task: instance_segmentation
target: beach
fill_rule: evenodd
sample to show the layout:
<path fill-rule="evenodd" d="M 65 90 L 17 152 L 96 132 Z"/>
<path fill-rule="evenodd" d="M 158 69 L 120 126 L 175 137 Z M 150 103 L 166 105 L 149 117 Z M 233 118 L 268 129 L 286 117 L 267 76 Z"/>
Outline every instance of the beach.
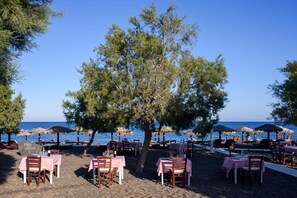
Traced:
<path fill-rule="evenodd" d="M 196 153 L 194 158 L 191 158 L 193 168 L 191 180 L 191 185 L 185 189 L 178 187 L 172 188 L 169 183 L 168 179 L 165 174 L 165 181 L 162 187 L 160 178 L 157 174 L 157 170 L 156 163 L 159 157 L 164 157 L 167 151 L 166 149 L 150 149 L 146 162 L 144 171 L 142 175 L 135 174 L 135 168 L 138 161 L 139 157 L 134 155 L 126 156 L 126 166 L 124 170 L 124 178 L 121 185 L 118 184 L 118 179 L 109 187 L 101 184 L 100 188 L 92 183 L 92 171 L 88 172 L 89 165 L 92 158 L 103 153 L 98 147 L 93 147 L 91 153 L 86 155 L 81 155 L 81 148 L 78 147 L 74 149 L 62 151 L 61 178 L 53 177 L 53 185 L 47 180 L 45 184 L 41 183 L 37 186 L 34 182 L 29 186 L 22 181 L 22 174 L 17 171 L 22 157 L 18 154 L 16 150 L 0 150 L 0 187 L 0 197 L 101 197 L 197 197 L 296 197 L 297 178 L 266 168 L 264 175 L 264 183 L 260 185 L 253 183 L 251 186 L 248 181 L 242 178 L 238 178 L 238 184 L 234 184 L 232 172 L 231 170 L 228 180 L 222 166 L 225 155 L 218 153 L 213 154 L 207 153 Z"/>

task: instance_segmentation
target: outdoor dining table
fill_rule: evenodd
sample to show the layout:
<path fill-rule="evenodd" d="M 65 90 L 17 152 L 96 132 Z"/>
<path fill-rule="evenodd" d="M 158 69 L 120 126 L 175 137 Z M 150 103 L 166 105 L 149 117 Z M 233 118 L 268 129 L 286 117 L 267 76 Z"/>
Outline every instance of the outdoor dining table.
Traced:
<path fill-rule="evenodd" d="M 234 157 L 225 157 L 224 160 L 223 165 L 222 167 L 226 169 L 226 175 L 227 179 L 229 177 L 229 173 L 231 169 L 234 169 L 234 183 L 237 184 L 237 169 L 242 167 L 246 167 L 249 166 L 249 161 L 248 157 L 244 156 L 236 156 Z M 262 170 L 262 174 L 265 170 L 265 164 L 263 160 Z"/>
<path fill-rule="evenodd" d="M 130 148 L 134 148 L 135 152 L 135 156 L 137 155 L 137 151 L 141 151 L 142 147 L 143 147 L 143 143 L 139 142 L 129 142 L 129 146 Z M 119 148 L 123 147 L 123 142 L 116 142 L 117 144 L 116 143 L 117 148 Z M 110 142 L 108 142 L 107 145 L 108 149 L 110 145 Z"/>
<path fill-rule="evenodd" d="M 124 178 L 124 168 L 126 165 L 125 160 L 125 156 L 116 156 L 111 158 L 111 167 L 113 168 L 117 167 L 118 168 L 119 178 L 119 184 L 121 185 L 122 178 L 123 180 Z M 96 181 L 96 170 L 98 167 L 98 162 L 97 158 L 93 158 L 90 162 L 89 168 L 88 171 L 94 170 L 93 171 L 93 182 L 95 185 Z M 94 168 L 93 166 L 94 163 Z"/>
<path fill-rule="evenodd" d="M 169 173 L 172 168 L 172 159 L 167 157 L 163 157 L 159 158 L 156 164 L 157 168 L 158 176 L 162 175 L 161 176 L 161 184 L 164 185 L 164 173 Z M 190 178 L 192 174 L 192 164 L 191 160 L 187 159 L 187 164 L 186 169 L 188 181 L 188 187 L 190 184 Z"/>
<path fill-rule="evenodd" d="M 60 178 L 60 167 L 62 159 L 62 155 L 60 154 L 51 154 L 50 156 L 44 155 L 35 155 L 37 156 L 41 156 L 41 170 L 45 170 L 44 169 L 50 172 L 50 184 L 52 184 L 52 177 L 55 165 L 57 165 L 57 178 Z M 23 157 L 19 166 L 19 170 L 22 174 L 23 172 L 23 182 L 26 183 L 27 167 L 27 165 L 26 161 L 27 157 Z"/>

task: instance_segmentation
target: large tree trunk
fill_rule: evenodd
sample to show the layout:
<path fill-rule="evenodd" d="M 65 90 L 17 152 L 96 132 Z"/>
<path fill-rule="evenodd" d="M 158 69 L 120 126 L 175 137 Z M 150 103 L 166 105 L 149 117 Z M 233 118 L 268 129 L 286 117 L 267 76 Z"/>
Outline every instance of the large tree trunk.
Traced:
<path fill-rule="evenodd" d="M 149 128 L 149 123 L 146 123 L 144 129 L 145 133 L 145 137 L 143 146 L 139 162 L 138 163 L 136 169 L 136 173 L 140 173 L 141 174 L 143 172 L 144 166 L 148 152 L 149 147 L 152 135 L 152 134 Z"/>
<path fill-rule="evenodd" d="M 92 135 L 86 147 L 83 152 L 83 156 L 84 154 L 85 156 L 90 149 L 91 145 L 93 142 L 96 131 L 97 130 L 93 130 Z"/>

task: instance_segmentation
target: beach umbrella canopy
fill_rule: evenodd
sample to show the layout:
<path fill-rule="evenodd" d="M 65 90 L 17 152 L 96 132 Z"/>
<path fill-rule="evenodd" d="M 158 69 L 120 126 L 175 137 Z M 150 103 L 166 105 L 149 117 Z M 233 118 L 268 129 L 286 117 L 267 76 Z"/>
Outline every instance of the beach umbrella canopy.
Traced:
<path fill-rule="evenodd" d="M 227 134 L 227 135 L 231 134 L 235 134 L 235 130 L 231 128 L 227 127 L 223 125 L 217 125 L 213 127 L 213 131 L 219 132 L 219 139 L 221 139 L 221 134 Z"/>
<path fill-rule="evenodd" d="M 29 130 L 21 129 L 20 129 L 18 133 L 15 135 L 20 136 L 25 136 L 25 140 L 27 141 L 27 136 L 32 135 Z"/>
<path fill-rule="evenodd" d="M 165 145 L 165 134 L 168 132 L 174 132 L 176 131 L 171 128 L 172 127 L 166 126 L 162 126 L 160 130 L 158 131 L 163 134 L 163 142 Z"/>
<path fill-rule="evenodd" d="M 269 134 L 267 134 L 267 139 L 270 139 L 270 132 L 276 132 L 276 135 L 277 137 L 277 133 L 283 130 L 282 128 L 276 125 L 272 124 L 265 124 L 263 125 L 262 125 L 258 127 L 255 128 L 255 130 L 265 131 Z"/>
<path fill-rule="evenodd" d="M 117 127 L 116 132 L 118 137 L 118 141 L 120 141 L 120 136 L 124 135 L 123 136 L 125 137 L 127 135 L 133 135 L 133 131 L 130 130 L 126 128 L 122 127 Z"/>
<path fill-rule="evenodd" d="M 66 133 L 73 132 L 76 130 L 67 127 L 61 126 L 52 126 L 54 127 L 49 127 L 51 128 L 47 129 L 47 134 L 57 134 L 57 146 L 59 146 L 59 133 Z"/>
<path fill-rule="evenodd" d="M 254 129 L 244 126 L 241 126 L 241 127 L 234 129 L 237 131 L 242 133 L 242 143 L 244 140 L 244 132 L 249 132 L 247 133 L 254 131 Z"/>
<path fill-rule="evenodd" d="M 294 133 L 294 131 L 289 129 L 282 126 L 277 126 L 283 129 L 279 132 L 282 133 L 290 134 Z"/>

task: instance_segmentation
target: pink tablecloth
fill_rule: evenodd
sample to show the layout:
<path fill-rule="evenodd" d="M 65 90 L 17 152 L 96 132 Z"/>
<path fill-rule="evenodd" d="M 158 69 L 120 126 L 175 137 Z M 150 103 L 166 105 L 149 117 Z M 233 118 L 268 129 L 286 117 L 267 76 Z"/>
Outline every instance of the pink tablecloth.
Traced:
<path fill-rule="evenodd" d="M 143 147 L 143 143 L 139 142 L 129 142 L 129 147 L 133 148 L 140 149 Z M 123 143 L 121 142 L 117 142 L 117 147 L 123 147 Z M 111 146 L 110 145 L 110 143 L 111 142 L 107 143 L 107 147 Z"/>
<path fill-rule="evenodd" d="M 118 156 L 114 158 L 112 158 L 112 160 L 111 164 L 112 168 L 116 167 L 120 169 L 121 168 L 126 166 L 125 161 L 125 156 Z M 97 162 L 97 158 L 93 158 L 90 163 L 88 171 L 90 171 L 94 168 L 93 165 L 93 161 L 96 169 L 98 166 Z"/>
<path fill-rule="evenodd" d="M 169 171 L 172 167 L 172 160 L 169 158 L 159 158 L 156 164 L 157 168 L 158 176 L 162 175 L 160 174 L 163 173 L 168 173 Z M 192 174 L 192 163 L 188 158 L 187 160 L 187 164 L 186 171 L 190 177 Z"/>
<path fill-rule="evenodd" d="M 178 150 L 178 151 L 187 149 L 187 144 L 183 143 L 173 143 L 169 145 L 169 149 L 174 150 Z"/>
<path fill-rule="evenodd" d="M 51 157 L 46 156 L 42 156 L 41 163 L 41 168 L 42 170 L 45 169 L 51 172 L 52 173 L 55 165 L 61 165 L 62 157 L 62 155 L 58 154 L 53 154 L 49 156 Z M 23 173 L 27 170 L 27 166 L 26 161 L 27 157 L 23 157 L 19 166 L 19 171 Z"/>
<path fill-rule="evenodd" d="M 240 158 L 241 157 L 225 157 L 223 164 L 223 166 L 222 167 L 226 169 L 228 172 L 232 169 L 235 169 L 243 167 L 250 165 L 249 164 L 248 158 L 244 157 Z M 263 173 L 265 169 L 265 164 L 263 160 L 262 171 Z"/>

